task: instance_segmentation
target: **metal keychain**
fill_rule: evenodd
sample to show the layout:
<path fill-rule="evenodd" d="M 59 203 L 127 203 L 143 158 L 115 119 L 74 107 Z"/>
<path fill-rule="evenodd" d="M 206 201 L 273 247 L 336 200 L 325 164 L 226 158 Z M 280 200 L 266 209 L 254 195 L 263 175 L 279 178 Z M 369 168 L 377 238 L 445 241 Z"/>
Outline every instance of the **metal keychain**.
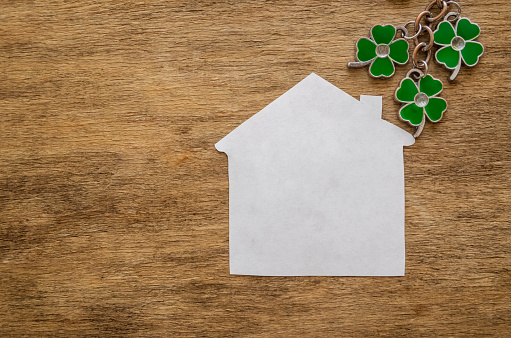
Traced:
<path fill-rule="evenodd" d="M 449 80 L 455 80 L 463 64 L 471 68 L 477 64 L 484 51 L 484 46 L 479 42 L 474 40 L 480 35 L 480 27 L 465 17 L 460 17 L 461 7 L 456 1 L 433 0 L 418 15 L 415 19 L 401 26 L 385 25 L 378 25 L 371 27 L 369 38 L 361 37 L 356 44 L 356 61 L 348 63 L 348 67 L 358 68 L 369 65 L 369 73 L 372 78 L 391 78 L 395 73 L 395 65 L 406 65 L 409 60 L 409 46 L 413 46 L 412 57 L 413 67 L 399 85 L 395 92 L 395 99 L 402 104 L 398 114 L 400 119 L 417 128 L 413 137 L 417 138 L 421 133 L 427 120 L 434 122 L 440 121 L 448 106 L 444 99 L 438 96 L 443 88 L 442 82 L 428 74 L 428 65 L 431 60 L 434 46 L 437 46 L 434 57 L 437 62 L 452 72 Z M 425 58 L 420 58 L 419 53 L 425 53 Z M 411 31 L 406 27 L 414 25 Z"/>

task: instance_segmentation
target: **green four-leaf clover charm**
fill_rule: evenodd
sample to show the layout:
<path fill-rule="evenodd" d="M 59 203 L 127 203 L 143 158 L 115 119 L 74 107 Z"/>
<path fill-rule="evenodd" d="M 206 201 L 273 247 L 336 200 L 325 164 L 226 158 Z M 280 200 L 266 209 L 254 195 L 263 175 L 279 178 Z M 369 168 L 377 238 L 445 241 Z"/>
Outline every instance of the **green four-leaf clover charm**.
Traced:
<path fill-rule="evenodd" d="M 473 23 L 467 18 L 460 18 L 457 22 L 454 28 L 452 23 L 446 20 L 440 23 L 434 33 L 434 42 L 442 47 L 438 49 L 435 56 L 437 61 L 448 69 L 453 71 L 449 80 L 454 80 L 460 69 L 462 62 L 467 66 L 471 67 L 477 64 L 481 55 L 483 54 L 484 48 L 482 44 L 474 40 L 480 35 L 480 29 L 478 25 Z"/>
<path fill-rule="evenodd" d="M 395 72 L 394 63 L 402 65 L 407 63 L 409 59 L 408 50 L 408 44 L 406 40 L 401 38 L 395 40 L 396 28 L 391 25 L 378 25 L 371 28 L 371 38 L 360 38 L 357 42 L 356 46 L 357 50 L 356 57 L 358 61 L 347 64 L 351 67 L 361 67 L 370 64 L 369 73 L 372 77 L 379 78 L 387 78 L 392 76 Z"/>
<path fill-rule="evenodd" d="M 423 126 L 425 122 L 425 115 L 432 122 L 438 122 L 441 118 L 447 107 L 447 103 L 444 99 L 436 96 L 442 91 L 443 86 L 441 81 L 432 77 L 431 75 L 426 75 L 418 80 L 418 85 L 412 78 L 408 77 L 402 80 L 395 94 L 396 99 L 403 104 L 399 112 L 399 116 L 403 121 L 407 121 L 414 126 Z"/>

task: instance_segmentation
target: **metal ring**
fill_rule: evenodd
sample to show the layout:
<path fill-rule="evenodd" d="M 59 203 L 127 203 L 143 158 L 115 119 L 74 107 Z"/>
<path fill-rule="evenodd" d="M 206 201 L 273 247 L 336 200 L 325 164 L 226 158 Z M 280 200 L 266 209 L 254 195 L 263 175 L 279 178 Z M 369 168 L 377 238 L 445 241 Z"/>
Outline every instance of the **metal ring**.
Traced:
<path fill-rule="evenodd" d="M 416 79 L 424 77 L 425 75 L 420 69 L 416 68 L 413 68 L 409 70 L 406 76 L 406 77 L 414 79 L 415 78 L 411 75 L 415 73 L 418 74 L 418 78 Z"/>
<path fill-rule="evenodd" d="M 412 56 L 412 60 L 415 67 L 418 67 L 417 59 L 417 55 L 419 51 L 427 45 L 425 42 L 421 42 L 415 47 Z"/>
<path fill-rule="evenodd" d="M 401 37 L 402 38 L 406 38 L 406 37 L 408 34 L 408 30 L 403 26 L 395 26 L 396 31 L 400 31 L 402 32 Z"/>
<path fill-rule="evenodd" d="M 445 17 L 447 21 L 448 21 L 452 23 L 456 21 L 459 17 L 459 14 L 456 12 L 449 12 Z M 452 16 L 455 18 L 450 18 Z"/>
<path fill-rule="evenodd" d="M 423 48 L 423 51 L 428 51 L 433 47 L 434 43 L 434 33 L 430 27 L 428 26 L 424 26 L 424 30 L 428 31 L 429 35 L 429 41 L 426 47 Z M 417 36 L 414 40 L 415 44 L 417 45 L 419 44 Z"/>
<path fill-rule="evenodd" d="M 421 32 L 423 27 L 421 23 L 419 23 L 419 28 L 413 36 L 404 36 L 403 38 L 407 39 L 408 40 L 417 38 Z M 406 29 L 406 25 L 407 27 L 410 23 L 411 24 L 415 22 L 413 20 L 408 22 L 402 27 Z"/>
<path fill-rule="evenodd" d="M 424 68 L 423 74 L 422 76 L 423 78 L 426 74 L 427 76 L 428 70 L 428 64 L 423 60 L 419 60 L 418 63 L 417 67 L 420 68 Z"/>
<path fill-rule="evenodd" d="M 441 12 L 437 15 L 435 17 L 431 17 L 427 16 L 426 19 L 429 23 L 436 21 L 444 16 L 447 12 L 449 7 L 447 2 L 443 1 L 442 2 L 442 6 L 438 6 L 441 10 Z M 425 11 L 429 11 L 433 6 L 434 5 L 438 3 L 436 2 L 438 1 L 434 0 L 426 7 Z"/>
<path fill-rule="evenodd" d="M 423 49 L 428 45 L 424 42 L 420 42 L 415 48 L 412 55 L 412 60 L 415 67 L 419 67 L 419 61 L 422 61 L 426 63 L 429 63 L 432 55 L 431 49 L 426 51 L 426 50 Z M 417 61 L 417 55 L 419 51 L 422 51 L 427 52 L 427 55 L 425 60 L 421 60 Z"/>
<path fill-rule="evenodd" d="M 415 24 L 415 28 L 416 30 L 419 24 L 420 24 L 420 20 L 426 15 L 430 15 L 432 13 L 429 11 L 422 11 L 417 17 L 414 23 Z"/>
<path fill-rule="evenodd" d="M 449 12 L 446 16 L 447 20 L 452 22 L 458 19 L 461 13 L 461 6 L 455 1 L 447 1 L 447 4 L 450 5 L 452 4 L 453 5 L 457 8 L 457 12 Z M 455 17 L 453 20 L 449 20 L 449 17 L 452 15 L 456 16 Z"/>

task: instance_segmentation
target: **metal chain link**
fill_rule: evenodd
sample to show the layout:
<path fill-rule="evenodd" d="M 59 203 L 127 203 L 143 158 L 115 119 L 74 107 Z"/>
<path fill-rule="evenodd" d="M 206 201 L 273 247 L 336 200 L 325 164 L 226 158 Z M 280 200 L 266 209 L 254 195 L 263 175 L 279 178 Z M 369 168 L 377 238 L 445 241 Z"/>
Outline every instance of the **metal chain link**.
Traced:
<path fill-rule="evenodd" d="M 446 20 L 453 21 L 457 20 L 461 12 L 461 6 L 455 1 L 433 0 L 426 6 L 425 10 L 419 13 L 415 20 L 407 22 L 404 26 L 395 27 L 396 29 L 401 31 L 402 37 L 407 40 L 413 40 L 415 45 L 412 55 L 413 67 L 421 71 L 416 73 L 422 77 L 426 76 L 428 71 L 428 65 L 431 59 L 432 52 L 432 48 L 434 44 L 434 35 L 433 31 L 438 21 L 445 18 Z M 413 23 L 413 34 L 410 36 L 407 27 Z M 448 12 L 451 5 L 455 6 L 457 10 L 454 12 Z M 419 58 L 419 52 L 427 53 L 426 54 L 425 58 Z M 435 9 L 440 11 L 438 14 L 434 15 L 431 10 Z M 427 38 L 427 41 L 419 42 L 419 38 Z M 450 18 L 454 16 L 454 20 Z"/>

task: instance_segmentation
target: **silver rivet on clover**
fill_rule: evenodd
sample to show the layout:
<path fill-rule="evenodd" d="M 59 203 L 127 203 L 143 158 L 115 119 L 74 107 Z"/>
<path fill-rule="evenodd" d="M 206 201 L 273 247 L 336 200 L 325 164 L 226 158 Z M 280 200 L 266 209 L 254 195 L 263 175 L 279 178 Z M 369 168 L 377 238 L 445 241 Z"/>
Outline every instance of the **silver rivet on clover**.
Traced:
<path fill-rule="evenodd" d="M 451 42 L 452 48 L 459 51 L 463 50 L 465 46 L 465 41 L 462 37 L 458 36 L 455 36 Z"/>
<path fill-rule="evenodd" d="M 424 107 L 429 103 L 429 99 L 427 95 L 424 93 L 420 92 L 414 96 L 414 103 L 419 107 Z"/>
<path fill-rule="evenodd" d="M 388 45 L 384 44 L 381 44 L 376 47 L 376 53 L 379 58 L 381 58 L 388 57 L 388 56 L 390 52 L 390 48 Z"/>

